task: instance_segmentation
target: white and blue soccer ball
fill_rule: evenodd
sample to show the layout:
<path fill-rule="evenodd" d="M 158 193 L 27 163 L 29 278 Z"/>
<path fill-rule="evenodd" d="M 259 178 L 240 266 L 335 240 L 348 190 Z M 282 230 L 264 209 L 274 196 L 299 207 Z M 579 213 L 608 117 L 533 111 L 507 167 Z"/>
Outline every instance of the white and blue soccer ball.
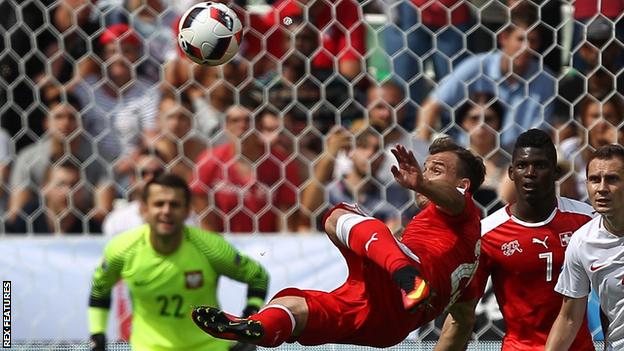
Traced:
<path fill-rule="evenodd" d="M 181 18 L 179 26 L 178 42 L 181 48 L 190 59 L 199 64 L 209 66 L 215 66 L 223 64 L 232 59 L 238 51 L 242 41 L 243 27 L 240 20 L 234 11 L 225 4 L 214 2 L 201 2 L 188 9 Z"/>

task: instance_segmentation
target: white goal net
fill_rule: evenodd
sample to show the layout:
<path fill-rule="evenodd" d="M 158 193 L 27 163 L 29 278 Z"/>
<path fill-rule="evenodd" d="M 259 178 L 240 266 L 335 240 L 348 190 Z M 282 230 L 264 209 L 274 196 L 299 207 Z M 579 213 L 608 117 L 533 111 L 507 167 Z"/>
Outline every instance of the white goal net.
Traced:
<path fill-rule="evenodd" d="M 359 202 L 366 211 L 386 222 L 398 234 L 417 210 L 413 194 L 398 190 L 389 170 L 392 163 L 388 148 L 399 142 L 413 149 L 422 163 L 432 139 L 445 134 L 484 157 L 489 174 L 476 199 L 485 216 L 515 199 L 506 175 L 516 135 L 534 126 L 552 134 L 564 173 L 557 183 L 559 195 L 587 201 L 584 183 L 586 160 L 590 152 L 605 143 L 623 143 L 624 109 L 619 83 L 624 62 L 622 12 L 614 14 L 562 1 L 283 0 L 266 4 L 263 0 L 236 0 L 228 4 L 241 18 L 244 28 L 242 47 L 233 61 L 215 68 L 191 63 L 177 45 L 177 27 L 181 14 L 194 4 L 194 0 L 2 0 L 0 10 L 0 277 L 12 283 L 12 336 L 15 347 L 26 350 L 81 350 L 87 347 L 86 311 L 91 275 L 104 244 L 126 224 L 124 217 L 105 222 L 111 212 L 132 207 L 146 178 L 166 171 L 182 176 L 191 186 L 194 197 L 204 197 L 203 205 L 194 206 L 194 224 L 225 233 L 226 238 L 268 267 L 272 282 L 270 294 L 290 285 L 326 290 L 339 286 L 347 268 L 318 225 L 326 210 L 336 201 Z M 490 286 L 477 308 L 478 318 L 469 350 L 498 349 L 505 327 Z M 393 350 L 430 350 L 439 336 L 442 318 L 421 329 Z M 524 25 L 514 20 L 513 11 L 529 6 L 539 19 L 528 26 L 529 35 L 514 39 L 509 31 Z M 228 310 L 239 311 L 243 296 L 234 282 L 222 282 L 221 299 Z M 121 315 L 111 321 L 111 349 L 127 350 Z M 244 181 L 206 174 L 208 167 L 222 170 L 244 164 Z M 601 340 L 597 300 L 590 298 L 590 324 L 596 340 Z M 286 344 L 280 350 L 352 350 L 348 345 L 309 348 Z M 528 56 L 525 71 L 505 71 L 501 52 L 518 66 Z M 355 185 L 344 179 L 354 172 L 360 177 Z M 353 156 L 357 148 L 365 148 L 369 154 Z M 516 50 L 511 49 L 513 39 L 521 42 Z"/>

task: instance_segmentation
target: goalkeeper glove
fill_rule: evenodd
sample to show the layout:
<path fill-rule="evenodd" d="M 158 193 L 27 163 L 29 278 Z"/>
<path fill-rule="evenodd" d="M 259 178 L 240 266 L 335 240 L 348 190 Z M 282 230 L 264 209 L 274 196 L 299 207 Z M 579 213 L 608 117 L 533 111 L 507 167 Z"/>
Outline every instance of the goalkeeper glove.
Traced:
<path fill-rule="evenodd" d="M 252 315 L 257 313 L 259 310 L 259 308 L 255 306 L 249 305 L 247 305 L 243 311 L 242 314 L 242 318 L 247 318 Z"/>
<path fill-rule="evenodd" d="M 91 351 L 105 351 L 105 347 L 106 339 L 104 334 L 94 334 L 92 335 L 91 336 L 90 343 L 90 347 Z"/>

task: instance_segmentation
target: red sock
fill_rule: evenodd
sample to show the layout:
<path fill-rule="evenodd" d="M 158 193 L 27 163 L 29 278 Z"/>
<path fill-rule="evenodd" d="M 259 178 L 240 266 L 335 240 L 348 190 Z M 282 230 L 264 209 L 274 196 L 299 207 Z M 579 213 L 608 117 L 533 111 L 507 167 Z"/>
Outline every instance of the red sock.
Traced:
<path fill-rule="evenodd" d="M 380 266 L 386 269 L 391 275 L 398 269 L 411 264 L 409 260 L 399 247 L 395 238 L 387 226 L 379 220 L 375 219 L 370 219 L 352 226 L 349 236 L 349 245 L 352 251 L 362 257 L 368 258 Z"/>
<path fill-rule="evenodd" d="M 262 322 L 265 334 L 261 340 L 254 344 L 265 347 L 277 347 L 286 341 L 291 335 L 294 328 L 294 317 L 284 309 L 285 307 L 278 305 L 271 305 L 261 310 L 258 314 L 251 315 L 248 319 Z"/>

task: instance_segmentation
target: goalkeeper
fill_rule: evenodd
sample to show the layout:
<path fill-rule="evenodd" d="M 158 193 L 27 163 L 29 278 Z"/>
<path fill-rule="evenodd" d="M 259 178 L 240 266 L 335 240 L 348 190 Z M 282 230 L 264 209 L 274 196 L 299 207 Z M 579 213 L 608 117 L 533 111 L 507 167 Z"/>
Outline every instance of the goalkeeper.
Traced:
<path fill-rule="evenodd" d="M 110 294 L 112 288 L 120 278 L 125 280 L 130 292 L 133 308 L 133 323 L 130 342 L 134 351 L 187 350 L 228 350 L 230 343 L 215 339 L 195 327 L 189 316 L 193 306 L 217 303 L 216 292 L 219 275 L 224 275 L 247 284 L 247 305 L 243 313 L 247 316 L 257 312 L 264 302 L 268 284 L 268 274 L 259 264 L 237 251 L 218 234 L 183 225 L 190 211 L 190 191 L 184 179 L 174 175 L 165 174 L 152 179 L 146 184 L 141 205 L 141 211 L 147 224 L 119 235 L 106 245 L 101 263 L 95 271 L 88 311 L 92 350 L 104 350 L 106 326 L 111 301 Z"/>

